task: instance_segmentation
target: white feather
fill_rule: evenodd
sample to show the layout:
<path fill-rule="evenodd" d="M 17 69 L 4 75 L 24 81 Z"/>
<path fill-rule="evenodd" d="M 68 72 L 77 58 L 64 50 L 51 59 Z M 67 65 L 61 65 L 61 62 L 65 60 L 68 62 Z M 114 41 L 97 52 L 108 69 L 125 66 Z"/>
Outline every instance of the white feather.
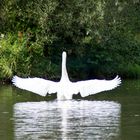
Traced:
<path fill-rule="evenodd" d="M 66 68 L 66 54 L 67 53 L 63 52 L 62 57 L 62 73 L 61 78 L 59 82 L 55 82 L 48 80 L 47 80 L 40 78 L 21 78 L 17 76 L 14 76 L 12 80 L 13 84 L 17 87 L 33 92 L 42 96 L 46 96 L 48 92 L 49 94 L 56 93 L 57 93 L 57 98 L 60 99 L 72 99 L 73 94 L 77 94 L 80 93 L 82 97 L 88 96 L 89 95 L 98 93 L 104 91 L 111 90 L 115 88 L 121 84 L 121 79 L 117 76 L 112 80 L 100 80 L 94 79 L 96 80 L 90 80 L 75 82 L 71 82 L 69 79 L 68 74 Z"/>
<path fill-rule="evenodd" d="M 46 96 L 48 92 L 50 94 L 52 93 L 56 93 L 57 91 L 57 82 L 55 82 L 47 80 L 40 78 L 21 78 L 17 76 L 14 76 L 12 80 L 13 84 L 17 87 L 22 89 L 27 90 L 40 95 L 42 96 Z"/>
<path fill-rule="evenodd" d="M 82 97 L 85 97 L 89 95 L 98 93 L 104 91 L 111 90 L 115 88 L 120 85 L 121 81 L 121 79 L 117 76 L 115 76 L 117 77 L 112 80 L 96 80 L 98 79 L 94 80 L 80 81 L 76 83 L 75 82 L 75 87 L 77 87 L 77 91 L 78 93 L 78 90 Z"/>

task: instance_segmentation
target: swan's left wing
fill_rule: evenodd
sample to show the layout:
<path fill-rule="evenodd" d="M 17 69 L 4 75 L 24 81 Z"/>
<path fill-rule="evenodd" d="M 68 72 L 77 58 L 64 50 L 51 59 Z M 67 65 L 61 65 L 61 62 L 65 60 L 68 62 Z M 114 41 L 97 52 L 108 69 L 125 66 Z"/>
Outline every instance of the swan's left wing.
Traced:
<path fill-rule="evenodd" d="M 76 91 L 73 91 L 74 94 L 80 93 L 82 97 L 85 97 L 89 95 L 98 93 L 104 91 L 111 90 L 115 88 L 121 84 L 121 79 L 117 76 L 115 76 L 117 77 L 112 80 L 95 80 L 97 79 L 93 80 L 81 81 L 74 83 L 73 84 L 74 87 L 72 88 Z"/>
<path fill-rule="evenodd" d="M 49 94 L 53 93 L 56 93 L 57 91 L 57 82 L 52 82 L 54 81 L 47 80 L 40 78 L 21 78 L 17 76 L 14 76 L 12 80 L 13 84 L 17 87 L 22 89 L 27 90 L 40 95 L 42 96 L 46 96 L 48 92 Z"/>

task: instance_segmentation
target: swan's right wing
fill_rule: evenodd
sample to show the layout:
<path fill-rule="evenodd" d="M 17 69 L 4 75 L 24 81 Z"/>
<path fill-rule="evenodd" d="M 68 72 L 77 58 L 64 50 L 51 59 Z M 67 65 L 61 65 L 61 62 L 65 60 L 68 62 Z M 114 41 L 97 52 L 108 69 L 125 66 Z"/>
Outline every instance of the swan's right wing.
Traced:
<path fill-rule="evenodd" d="M 120 77 L 116 76 L 113 80 L 98 80 L 96 79 L 94 80 L 80 81 L 73 84 L 74 87 L 72 88 L 74 89 L 73 93 L 78 94 L 76 93 L 80 93 L 82 97 L 84 97 L 94 94 L 104 91 L 106 91 L 111 90 L 115 88 L 121 84 L 121 80 Z"/>
<path fill-rule="evenodd" d="M 13 84 L 17 87 L 22 89 L 27 90 L 40 95 L 42 96 L 46 96 L 48 92 L 50 94 L 58 92 L 57 91 L 57 82 L 55 82 L 47 80 L 40 78 L 21 78 L 17 76 L 14 76 L 12 80 Z"/>

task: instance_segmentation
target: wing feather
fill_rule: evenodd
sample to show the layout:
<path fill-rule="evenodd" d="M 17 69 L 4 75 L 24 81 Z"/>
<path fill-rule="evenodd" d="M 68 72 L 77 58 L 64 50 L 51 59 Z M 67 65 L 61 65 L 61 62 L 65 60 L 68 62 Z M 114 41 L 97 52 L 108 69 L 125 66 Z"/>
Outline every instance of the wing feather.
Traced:
<path fill-rule="evenodd" d="M 96 80 L 98 79 L 93 80 L 81 81 L 75 83 L 74 88 L 75 86 L 75 92 L 76 90 L 75 94 L 80 93 L 82 97 L 85 97 L 89 95 L 98 93 L 104 91 L 111 90 L 115 88 L 121 84 L 121 80 L 120 77 L 116 76 L 113 80 Z"/>
<path fill-rule="evenodd" d="M 21 78 L 17 76 L 14 76 L 12 80 L 13 84 L 17 87 L 22 89 L 27 90 L 40 95 L 42 96 L 46 96 L 48 92 L 50 94 L 58 92 L 57 91 L 57 82 L 52 82 L 54 81 L 47 80 L 40 78 Z"/>

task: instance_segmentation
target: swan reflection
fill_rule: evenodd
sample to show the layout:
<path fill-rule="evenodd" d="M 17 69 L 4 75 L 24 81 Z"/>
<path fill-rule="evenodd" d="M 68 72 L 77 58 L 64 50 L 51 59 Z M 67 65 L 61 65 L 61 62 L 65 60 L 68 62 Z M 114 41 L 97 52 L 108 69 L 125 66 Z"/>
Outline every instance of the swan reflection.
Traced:
<path fill-rule="evenodd" d="M 100 139 L 107 140 L 116 139 L 120 138 L 120 114 L 121 108 L 120 104 L 112 101 L 82 101 L 68 100 L 66 101 L 61 101 L 39 102 L 34 102 L 16 103 L 14 106 L 15 129 L 15 139 L 19 140 L 21 139 L 25 139 L 27 140 L 32 139 L 36 140 L 41 139 L 61 139 L 65 140 L 70 139 Z"/>

